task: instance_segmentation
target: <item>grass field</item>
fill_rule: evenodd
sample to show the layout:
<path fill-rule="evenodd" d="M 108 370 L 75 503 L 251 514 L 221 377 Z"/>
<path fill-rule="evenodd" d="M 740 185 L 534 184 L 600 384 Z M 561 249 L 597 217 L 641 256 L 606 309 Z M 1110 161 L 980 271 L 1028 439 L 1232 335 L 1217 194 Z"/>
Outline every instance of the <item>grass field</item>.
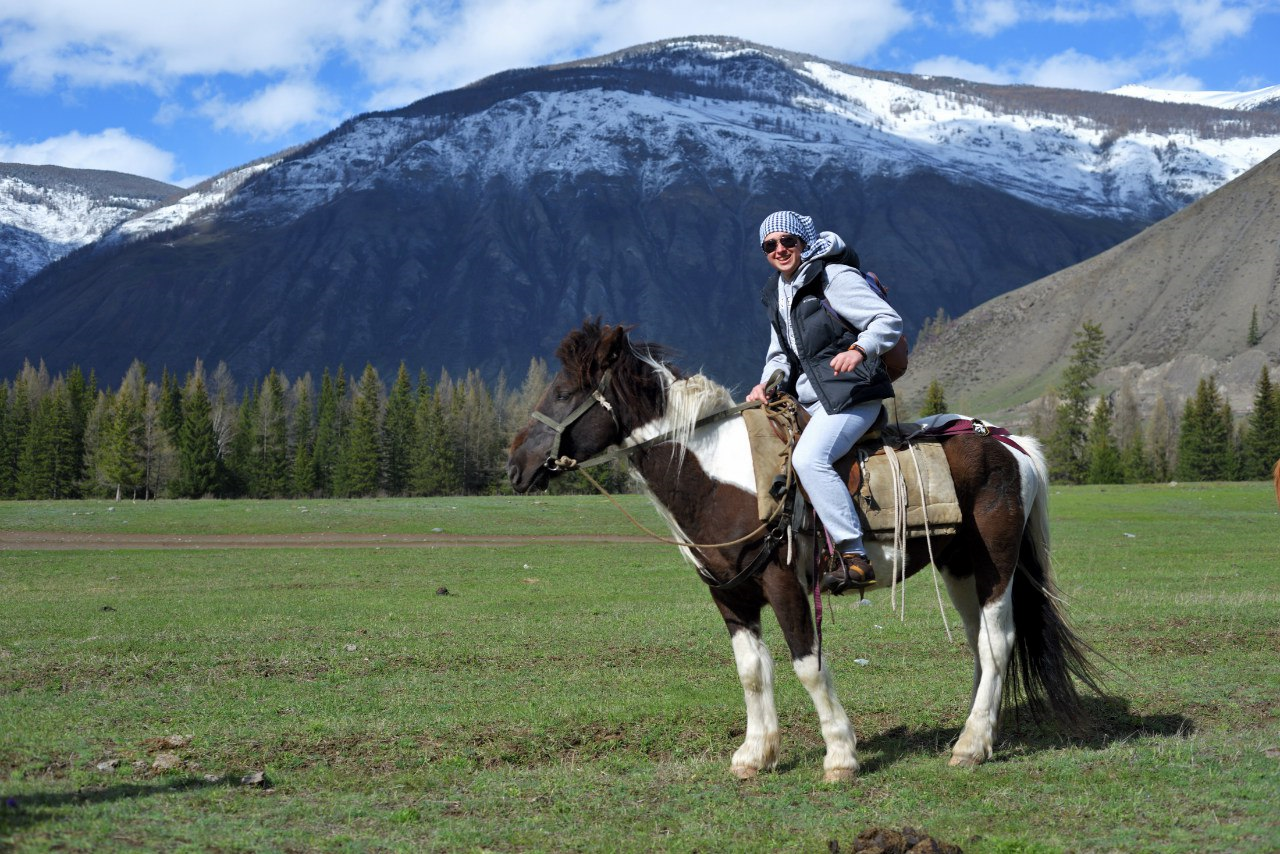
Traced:
<path fill-rule="evenodd" d="M 1095 726 L 1071 738 L 1009 717 L 993 762 L 969 771 L 945 765 L 966 710 L 972 665 L 960 639 L 948 643 L 927 576 L 908 584 L 905 620 L 889 612 L 885 593 L 866 606 L 829 599 L 824 643 L 858 735 L 862 774 L 852 786 L 823 785 L 817 716 L 788 667 L 777 626 L 765 626 L 776 660 L 784 748 L 778 771 L 742 784 L 729 776 L 729 755 L 742 739 L 745 715 L 727 636 L 701 582 L 671 547 L 653 543 L 424 544 L 420 547 L 0 551 L 0 848 L 47 850 L 827 851 L 833 839 L 847 852 L 861 829 L 912 826 L 971 852 L 1280 850 L 1280 518 L 1269 484 L 1054 488 L 1051 508 L 1057 573 L 1079 632 L 1107 657 L 1110 696 L 1089 700 Z M 619 512 L 597 497 L 494 498 L 300 502 L 0 503 L 0 549 L 5 531 L 158 534 L 452 533 L 462 535 L 635 534 Z M 641 498 L 623 499 L 647 524 L 659 524 Z M 241 778 L 260 770 L 266 785 L 245 785 Z"/>

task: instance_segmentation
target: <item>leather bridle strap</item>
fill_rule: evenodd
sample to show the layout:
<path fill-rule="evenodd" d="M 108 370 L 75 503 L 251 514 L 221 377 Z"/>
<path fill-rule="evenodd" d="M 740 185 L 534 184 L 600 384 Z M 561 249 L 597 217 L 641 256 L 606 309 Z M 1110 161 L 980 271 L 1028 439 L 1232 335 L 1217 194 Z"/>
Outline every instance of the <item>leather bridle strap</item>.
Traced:
<path fill-rule="evenodd" d="M 559 422 L 536 410 L 531 413 L 532 418 L 550 427 L 556 434 L 544 465 L 551 470 L 559 470 L 566 467 L 561 464 L 559 456 L 560 445 L 564 431 L 598 403 L 610 413 L 616 428 L 621 429 L 612 405 L 607 400 L 604 395 L 611 382 L 611 369 L 607 369 L 602 375 L 597 387 L 563 421 Z"/>

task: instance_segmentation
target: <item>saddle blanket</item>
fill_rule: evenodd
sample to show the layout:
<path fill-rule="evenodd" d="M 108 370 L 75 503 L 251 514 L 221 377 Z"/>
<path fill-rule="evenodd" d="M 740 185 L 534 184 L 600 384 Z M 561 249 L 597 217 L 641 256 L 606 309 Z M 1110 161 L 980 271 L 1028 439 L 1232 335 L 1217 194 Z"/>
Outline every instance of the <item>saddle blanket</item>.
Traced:
<path fill-rule="evenodd" d="M 874 442 L 860 444 L 836 464 L 836 470 L 844 476 L 863 520 L 866 535 L 872 538 L 892 540 L 900 524 L 909 538 L 923 535 L 944 536 L 955 532 L 961 520 L 961 514 L 946 456 L 939 441 L 916 441 L 899 450 L 887 449 L 877 437 Z M 775 516 L 780 498 L 773 488 L 776 481 L 785 477 L 789 465 L 790 449 L 762 409 L 748 409 L 742 413 L 750 439 L 757 489 L 759 519 L 767 522 Z M 906 520 L 899 524 L 899 514 L 903 514 Z"/>
<path fill-rule="evenodd" d="M 866 533 L 875 540 L 892 540 L 898 527 L 904 528 L 907 538 L 955 534 L 962 518 L 949 465 L 941 444 L 935 441 L 922 441 L 897 451 L 886 446 L 862 460 L 859 484 L 850 483 L 856 506 L 866 522 Z M 855 460 L 850 460 L 851 475 L 858 470 Z"/>

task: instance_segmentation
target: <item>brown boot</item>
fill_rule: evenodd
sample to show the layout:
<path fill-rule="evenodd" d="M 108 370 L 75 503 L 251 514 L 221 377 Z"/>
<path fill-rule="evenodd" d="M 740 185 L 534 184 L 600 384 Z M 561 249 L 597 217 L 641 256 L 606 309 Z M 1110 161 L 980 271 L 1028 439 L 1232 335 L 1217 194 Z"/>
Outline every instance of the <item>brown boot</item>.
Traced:
<path fill-rule="evenodd" d="M 869 559 L 863 554 L 852 552 L 841 555 L 841 567 L 835 571 L 824 574 L 821 586 L 823 591 L 835 595 L 839 595 L 851 589 L 862 590 L 876 583 L 874 571 Z"/>

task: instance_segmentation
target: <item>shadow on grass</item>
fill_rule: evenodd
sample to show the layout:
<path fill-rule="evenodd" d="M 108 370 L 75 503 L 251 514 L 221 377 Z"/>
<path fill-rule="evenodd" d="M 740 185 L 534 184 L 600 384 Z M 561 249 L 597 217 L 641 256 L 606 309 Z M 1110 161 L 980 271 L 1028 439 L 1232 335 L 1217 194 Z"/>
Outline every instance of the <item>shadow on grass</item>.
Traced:
<path fill-rule="evenodd" d="M 195 776 L 148 783 L 131 783 L 86 787 L 67 792 L 52 792 L 18 795 L 0 794 L 0 850 L 4 850 L 4 843 L 15 833 L 25 828 L 57 819 L 65 808 L 158 796 L 195 790 L 236 785 L 236 779 L 228 778 L 212 781 Z"/>
<path fill-rule="evenodd" d="M 1071 746 L 1101 751 L 1116 742 L 1151 736 L 1182 736 L 1194 733 L 1193 720 L 1177 714 L 1139 715 L 1130 712 L 1128 701 L 1120 697 L 1082 697 L 1084 724 L 1077 729 L 1035 723 L 1021 705 L 1005 713 L 997 740 L 994 760 L 999 761 L 1002 754 L 1025 754 Z M 862 769 L 866 774 L 887 767 L 906 757 L 921 754 L 945 754 L 960 735 L 960 728 L 930 728 L 913 730 L 900 725 L 859 742 L 859 760 Z"/>

